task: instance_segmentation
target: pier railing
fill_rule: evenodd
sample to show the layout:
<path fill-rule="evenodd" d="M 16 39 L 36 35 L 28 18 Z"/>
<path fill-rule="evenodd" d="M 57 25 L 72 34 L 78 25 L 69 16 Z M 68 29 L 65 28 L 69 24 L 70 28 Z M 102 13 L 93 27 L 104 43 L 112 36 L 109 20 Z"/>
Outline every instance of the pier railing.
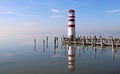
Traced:
<path fill-rule="evenodd" d="M 82 36 L 79 37 L 80 36 L 73 38 L 62 37 L 61 40 L 63 44 L 76 44 L 87 45 L 91 45 L 96 46 L 97 45 L 106 46 L 119 47 L 120 47 L 120 39 L 118 38 L 114 38 L 111 36 L 107 38 L 101 37 L 103 36 L 95 37 L 97 36 L 91 37 L 92 36 L 88 37 Z"/>

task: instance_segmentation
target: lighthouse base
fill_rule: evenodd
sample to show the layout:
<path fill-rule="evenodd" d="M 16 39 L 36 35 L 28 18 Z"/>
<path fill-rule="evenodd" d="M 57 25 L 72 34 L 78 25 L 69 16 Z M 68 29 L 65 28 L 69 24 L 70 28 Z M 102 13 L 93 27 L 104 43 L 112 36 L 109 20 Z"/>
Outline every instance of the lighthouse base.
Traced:
<path fill-rule="evenodd" d="M 72 39 L 77 38 L 73 35 L 69 35 L 68 38 L 70 39 Z"/>

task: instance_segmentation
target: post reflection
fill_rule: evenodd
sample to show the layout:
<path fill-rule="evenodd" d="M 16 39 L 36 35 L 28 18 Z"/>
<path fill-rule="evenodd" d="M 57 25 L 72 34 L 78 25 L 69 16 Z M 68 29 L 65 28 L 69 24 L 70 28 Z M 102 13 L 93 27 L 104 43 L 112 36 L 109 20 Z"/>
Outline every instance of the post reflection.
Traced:
<path fill-rule="evenodd" d="M 80 57 L 81 56 L 80 49 L 80 44 L 78 47 L 78 56 Z"/>
<path fill-rule="evenodd" d="M 97 50 L 95 46 L 94 48 L 94 59 L 96 59 L 96 54 Z"/>
<path fill-rule="evenodd" d="M 70 72 L 74 72 L 75 71 L 75 67 L 77 67 L 76 62 L 77 61 L 78 63 L 78 59 L 74 59 L 80 57 L 80 59 L 85 59 L 83 60 L 90 59 L 89 61 L 91 62 L 91 60 L 97 60 L 95 61 L 99 62 L 98 59 L 102 56 L 98 56 L 102 54 L 102 55 L 106 54 L 111 56 L 107 56 L 107 57 L 111 57 L 111 61 L 114 62 L 115 62 L 115 54 L 118 50 L 118 48 L 115 48 L 113 45 L 112 47 L 106 46 L 101 48 L 101 46 L 97 46 L 95 45 L 91 47 L 90 45 L 85 46 L 78 44 L 62 44 L 61 42 L 61 49 L 63 49 L 62 52 L 63 50 L 63 55 L 67 56 L 66 60 L 67 62 L 67 67 Z M 52 49 L 53 50 L 54 48 L 53 54 L 54 52 L 54 55 L 58 54 L 61 55 L 58 50 L 59 50 L 61 51 L 58 46 L 59 46 L 58 40 L 59 39 L 55 37 L 53 41 L 52 40 L 53 46 L 54 47 L 50 48 L 50 46 L 49 46 L 48 50 L 49 48 Z M 45 52 L 45 50 L 48 46 L 48 37 L 46 37 L 46 42 L 44 39 L 43 42 L 43 52 Z M 34 39 L 34 50 L 36 53 L 36 39 Z M 108 51 L 111 51 L 110 55 L 108 52 Z M 92 59 L 90 58 L 92 55 Z M 111 50 L 106 50 L 109 49 Z M 56 57 L 58 57 L 57 55 Z M 56 52 L 57 50 L 57 53 Z M 79 56 L 76 56 L 77 55 Z"/>
<path fill-rule="evenodd" d="M 68 67 L 69 71 L 74 71 L 75 69 L 75 53 L 76 47 L 73 45 L 68 45 Z"/>
<path fill-rule="evenodd" d="M 115 61 L 114 56 L 115 50 L 116 49 L 112 48 L 112 61 L 114 62 Z"/>

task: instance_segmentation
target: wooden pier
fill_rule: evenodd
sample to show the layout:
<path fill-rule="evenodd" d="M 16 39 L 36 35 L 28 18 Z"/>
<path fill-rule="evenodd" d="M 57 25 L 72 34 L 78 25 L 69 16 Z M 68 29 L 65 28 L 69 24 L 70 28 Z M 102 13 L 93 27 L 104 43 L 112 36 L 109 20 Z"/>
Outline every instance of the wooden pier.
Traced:
<path fill-rule="evenodd" d="M 117 36 L 117 38 L 112 38 L 114 37 L 110 36 L 107 38 L 102 37 L 102 36 L 97 37 L 95 36 L 93 37 L 89 36 L 91 37 L 80 36 L 73 38 L 68 38 L 63 36 L 61 39 L 62 43 L 65 44 L 74 44 L 87 45 L 97 46 L 98 45 L 102 47 L 105 46 L 119 47 L 120 47 L 120 40 Z"/>

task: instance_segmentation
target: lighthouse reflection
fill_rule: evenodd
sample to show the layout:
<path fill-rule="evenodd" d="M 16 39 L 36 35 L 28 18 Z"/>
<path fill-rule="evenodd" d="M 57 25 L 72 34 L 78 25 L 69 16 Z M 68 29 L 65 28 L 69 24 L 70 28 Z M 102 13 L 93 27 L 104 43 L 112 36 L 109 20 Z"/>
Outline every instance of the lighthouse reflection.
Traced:
<path fill-rule="evenodd" d="M 111 58 L 111 61 L 109 61 L 110 63 L 113 62 L 113 64 L 116 60 L 114 59 L 118 58 L 119 54 L 117 53 L 119 53 L 119 49 L 115 48 L 112 48 L 108 46 L 100 48 L 102 47 L 98 46 L 85 45 L 75 44 L 65 44 L 61 43 L 61 45 L 59 45 L 58 40 L 57 38 L 54 38 L 54 42 L 53 40 L 51 47 L 50 44 L 47 51 L 46 48 L 48 47 L 45 47 L 49 44 L 44 40 L 43 39 L 43 43 L 42 45 L 44 54 L 47 54 L 48 56 L 48 52 L 50 56 L 52 52 L 52 58 L 55 58 L 51 60 L 53 60 L 57 62 L 62 63 L 57 60 L 62 58 L 61 57 L 65 58 L 61 60 L 66 61 L 66 64 L 65 62 L 61 62 L 67 65 L 64 67 L 68 67 L 66 69 L 70 72 L 77 72 L 79 68 L 80 69 L 81 67 L 81 71 L 82 71 L 86 70 L 84 68 L 88 65 L 92 65 L 93 67 L 95 62 L 95 64 L 98 63 L 102 64 L 101 63 L 101 61 L 105 62 L 106 64 L 106 60 L 108 62 L 106 58 Z M 36 39 L 34 39 L 34 50 L 36 53 L 36 46 L 38 45 Z M 89 66 L 87 67 L 91 69 Z M 45 55 L 43 56 L 47 57 Z M 99 64 L 97 65 L 100 66 Z M 116 56 L 117 54 L 117 58 Z"/>
<path fill-rule="evenodd" d="M 75 52 L 76 48 L 75 45 L 68 45 L 68 67 L 69 71 L 74 71 L 75 69 Z"/>

